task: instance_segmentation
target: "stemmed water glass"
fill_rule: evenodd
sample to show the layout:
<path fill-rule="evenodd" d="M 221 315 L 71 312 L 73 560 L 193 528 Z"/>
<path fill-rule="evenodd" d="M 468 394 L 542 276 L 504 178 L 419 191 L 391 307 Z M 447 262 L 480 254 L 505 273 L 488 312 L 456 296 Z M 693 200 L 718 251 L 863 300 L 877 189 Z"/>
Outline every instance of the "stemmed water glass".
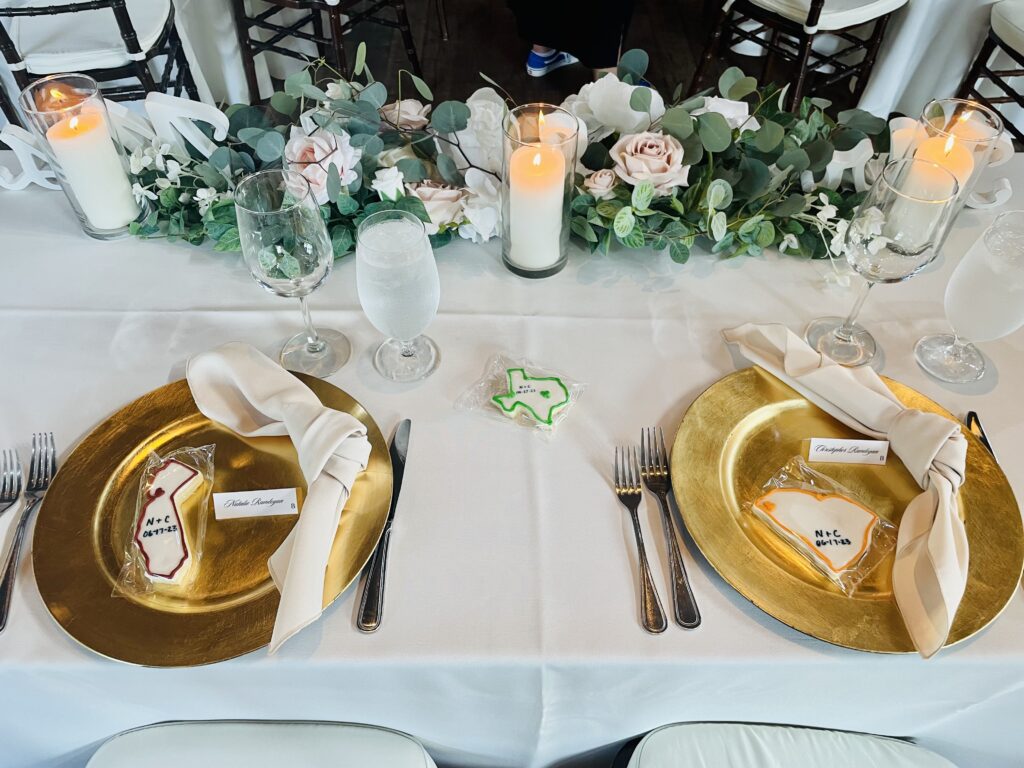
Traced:
<path fill-rule="evenodd" d="M 308 182 L 300 173 L 284 170 L 267 170 L 245 177 L 236 188 L 234 198 L 243 257 L 254 279 L 268 291 L 282 297 L 299 298 L 306 330 L 285 342 L 280 354 L 280 362 L 285 368 L 325 378 L 341 368 L 350 357 L 351 349 L 348 337 L 335 330 L 314 328 L 306 297 L 323 283 L 332 269 L 333 249 L 324 223 Z"/>
<path fill-rule="evenodd" d="M 915 347 L 915 359 L 925 371 L 941 380 L 953 383 L 970 383 L 981 378 L 985 371 L 984 357 L 970 341 L 989 341 L 1004 337 L 1024 325 L 1024 210 L 1002 213 L 962 259 L 955 269 L 945 292 L 944 305 L 946 317 L 954 332 L 950 334 L 939 334 L 923 337 Z"/>
<path fill-rule="evenodd" d="M 844 251 L 847 261 L 866 281 L 848 317 L 825 317 L 812 321 L 804 334 L 811 346 L 840 363 L 850 367 L 866 364 L 875 356 L 877 345 L 872 335 L 855 321 L 870 290 L 876 283 L 895 283 L 907 280 L 933 261 L 937 254 L 937 246 L 956 201 L 958 183 L 954 175 L 937 164 L 917 159 L 904 159 L 890 162 L 876 180 L 847 227 L 844 242 Z"/>
<path fill-rule="evenodd" d="M 370 215 L 360 223 L 357 231 L 356 260 L 356 276 L 359 299 L 366 316 L 376 328 L 387 336 L 374 355 L 374 366 L 381 375 L 394 381 L 409 382 L 425 378 L 435 370 L 441 356 L 434 341 L 422 334 L 438 312 L 440 293 L 439 277 L 434 257 L 423 223 L 415 216 L 405 211 L 391 210 Z"/>

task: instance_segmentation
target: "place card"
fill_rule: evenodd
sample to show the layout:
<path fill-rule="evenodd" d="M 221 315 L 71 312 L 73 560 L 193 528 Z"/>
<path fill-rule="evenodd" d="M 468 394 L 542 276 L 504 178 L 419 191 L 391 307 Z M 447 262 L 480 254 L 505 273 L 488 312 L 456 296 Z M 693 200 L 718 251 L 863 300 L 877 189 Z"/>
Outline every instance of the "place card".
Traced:
<path fill-rule="evenodd" d="M 219 520 L 285 515 L 294 515 L 298 513 L 297 493 L 295 488 L 214 493 L 213 497 L 215 517 Z"/>
<path fill-rule="evenodd" d="M 808 453 L 808 460 L 812 462 L 852 463 L 876 465 L 884 465 L 887 460 L 889 442 L 880 440 L 855 440 L 843 439 L 811 438 Z"/>

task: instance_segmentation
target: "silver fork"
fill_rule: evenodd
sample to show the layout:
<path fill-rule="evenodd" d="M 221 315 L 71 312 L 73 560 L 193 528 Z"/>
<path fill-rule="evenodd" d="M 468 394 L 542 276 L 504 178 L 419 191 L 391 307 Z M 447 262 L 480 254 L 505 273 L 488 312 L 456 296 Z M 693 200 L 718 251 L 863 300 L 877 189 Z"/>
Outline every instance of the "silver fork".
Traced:
<path fill-rule="evenodd" d="M 667 621 L 656 590 L 646 555 L 638 514 L 638 507 L 642 494 L 640 474 L 635 448 L 617 447 L 615 452 L 614 481 L 615 492 L 620 501 L 630 513 L 637 546 L 640 576 L 640 592 L 641 612 L 643 628 L 649 633 L 656 634 L 664 632 L 667 627 Z"/>
<path fill-rule="evenodd" d="M 0 453 L 0 515 L 17 502 L 22 490 L 22 471 L 19 457 L 16 450 L 8 449 Z"/>
<path fill-rule="evenodd" d="M 33 434 L 29 473 L 26 491 L 26 504 L 17 525 L 13 542 L 0 578 L 0 633 L 5 629 L 10 610 L 11 600 L 26 527 L 32 513 L 42 500 L 56 471 L 56 453 L 53 432 Z"/>
<path fill-rule="evenodd" d="M 701 618 L 685 569 L 668 500 L 668 493 L 671 488 L 668 457 L 661 428 L 647 428 L 641 432 L 641 475 L 646 488 L 657 497 L 662 513 L 664 531 L 668 548 L 675 622 L 682 627 L 692 629 L 700 626 Z"/>

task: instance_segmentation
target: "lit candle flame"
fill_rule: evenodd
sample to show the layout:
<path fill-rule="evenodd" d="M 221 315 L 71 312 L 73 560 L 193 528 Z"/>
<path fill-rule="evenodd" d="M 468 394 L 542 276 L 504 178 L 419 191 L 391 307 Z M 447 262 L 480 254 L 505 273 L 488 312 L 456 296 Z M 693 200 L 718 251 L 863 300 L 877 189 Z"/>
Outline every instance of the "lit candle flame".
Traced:
<path fill-rule="evenodd" d="M 951 153 L 954 147 L 955 143 L 955 136 L 950 135 L 945 143 L 944 152 L 947 156 Z"/>
<path fill-rule="evenodd" d="M 71 130 L 77 130 L 78 126 L 79 119 L 77 116 L 71 118 L 69 122 L 69 126 Z"/>
<path fill-rule="evenodd" d="M 973 110 L 965 110 L 961 115 L 958 122 L 965 122 L 970 119 L 973 114 Z"/>
<path fill-rule="evenodd" d="M 537 152 L 534 156 L 532 162 L 533 166 L 540 166 L 542 162 L 542 156 L 540 152 Z"/>
<path fill-rule="evenodd" d="M 539 113 L 538 121 L 540 128 L 543 128 L 545 121 L 543 110 L 541 109 Z"/>
<path fill-rule="evenodd" d="M 66 96 L 62 91 L 57 88 L 51 88 L 49 92 L 52 99 L 56 101 L 61 102 L 66 100 Z"/>

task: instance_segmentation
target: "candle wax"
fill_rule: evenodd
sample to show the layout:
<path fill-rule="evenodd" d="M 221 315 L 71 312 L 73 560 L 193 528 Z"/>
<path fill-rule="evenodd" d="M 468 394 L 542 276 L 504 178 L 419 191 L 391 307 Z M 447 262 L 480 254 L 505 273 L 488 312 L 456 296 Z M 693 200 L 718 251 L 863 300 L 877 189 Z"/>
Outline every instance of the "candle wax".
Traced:
<path fill-rule="evenodd" d="M 528 269 L 542 269 L 555 265 L 560 259 L 566 165 L 564 156 L 559 148 L 546 145 L 518 147 L 512 154 L 509 166 L 509 216 L 510 258 L 515 264 Z"/>

